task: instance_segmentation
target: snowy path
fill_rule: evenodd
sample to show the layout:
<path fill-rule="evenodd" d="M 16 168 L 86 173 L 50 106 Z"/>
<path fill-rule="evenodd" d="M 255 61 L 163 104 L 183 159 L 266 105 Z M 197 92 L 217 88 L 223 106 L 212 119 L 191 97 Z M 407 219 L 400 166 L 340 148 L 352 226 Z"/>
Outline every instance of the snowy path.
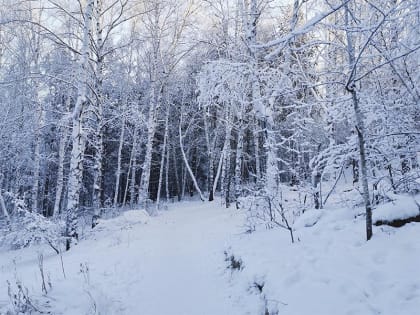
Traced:
<path fill-rule="evenodd" d="M 231 297 L 232 291 L 229 284 L 229 275 L 225 268 L 224 250 L 232 236 L 240 231 L 241 217 L 236 211 L 223 209 L 212 204 L 191 202 L 177 206 L 157 217 L 149 219 L 147 224 L 132 224 L 130 217 L 121 223 L 122 218 L 112 219 L 117 221 L 104 223 L 103 230 L 94 235 L 94 238 L 83 241 L 63 256 L 67 279 L 64 281 L 58 257 L 54 255 L 45 258 L 46 271 L 51 273 L 53 289 L 50 294 L 54 301 L 54 314 L 95 314 L 95 307 L 97 313 L 104 314 L 178 315 L 193 315 L 245 314 L 238 297 Z M 18 259 L 17 272 L 24 282 L 39 284 L 36 263 L 36 254 L 28 250 L 26 254 Z M 4 279 L 9 269 L 9 277 L 12 266 L 3 266 L 0 272 L 0 280 Z M 83 269 L 89 268 L 88 272 L 80 272 L 82 263 Z"/>
<path fill-rule="evenodd" d="M 242 314 L 235 307 L 228 293 L 227 282 L 223 274 L 223 251 L 226 241 L 237 228 L 233 223 L 232 218 L 227 219 L 228 212 L 203 206 L 199 207 L 193 206 L 177 209 L 157 218 L 148 226 L 139 233 L 130 245 L 131 250 L 139 252 L 132 261 L 128 262 L 128 269 L 132 268 L 141 276 L 139 281 L 135 281 L 124 287 L 127 291 L 120 297 L 125 300 L 124 305 L 128 314 L 134 314 L 133 310 L 141 310 L 141 314 L 159 315 L 172 314 Z M 121 268 L 126 268 L 127 264 L 122 262 Z M 220 224 L 226 225 L 220 229 Z"/>

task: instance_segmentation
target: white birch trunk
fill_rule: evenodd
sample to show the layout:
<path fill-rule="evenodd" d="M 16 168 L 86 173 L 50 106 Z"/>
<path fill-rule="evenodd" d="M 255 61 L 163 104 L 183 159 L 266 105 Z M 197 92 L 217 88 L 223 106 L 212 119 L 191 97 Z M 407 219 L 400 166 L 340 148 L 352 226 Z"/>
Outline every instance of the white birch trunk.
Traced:
<path fill-rule="evenodd" d="M 231 135 L 232 131 L 231 122 L 231 117 L 230 112 L 227 105 L 226 108 L 226 115 L 227 119 L 226 124 L 225 138 L 222 155 L 223 155 L 222 172 L 222 177 L 221 181 L 222 189 L 222 196 L 225 202 L 226 208 L 230 208 L 230 184 L 231 152 Z"/>
<path fill-rule="evenodd" d="M 89 45 L 91 30 L 92 14 L 93 10 L 94 0 L 88 0 L 84 14 L 84 22 L 81 54 L 79 62 L 80 64 L 80 74 L 77 86 L 77 98 L 72 117 L 72 132 L 71 136 L 72 142 L 72 148 L 70 160 L 70 168 L 68 184 L 66 231 L 67 240 L 66 245 L 66 250 L 70 249 L 72 239 L 78 239 L 77 228 L 78 221 L 77 214 L 79 207 L 79 199 L 83 173 L 83 158 L 85 146 L 85 141 L 83 131 L 83 112 L 87 101 L 88 83 L 88 68 L 90 49 Z"/>
<path fill-rule="evenodd" d="M 45 120 L 45 114 L 43 106 L 39 96 L 40 88 L 39 84 L 36 79 L 33 80 L 29 80 L 29 84 L 33 87 L 34 95 L 33 94 L 35 108 L 34 135 L 34 144 L 33 167 L 33 179 L 31 191 L 31 211 L 38 213 L 39 212 L 38 205 L 39 207 L 38 201 L 40 181 L 41 157 L 41 148 L 43 140 L 42 131 Z M 39 61 L 41 52 L 40 37 L 38 34 L 39 30 L 38 31 L 34 23 L 30 25 L 31 39 L 31 45 L 33 45 L 32 56 L 29 66 L 29 72 L 39 73 L 40 71 Z M 30 11 L 30 19 L 36 20 L 38 18 L 33 13 L 32 8 L 32 4 L 28 2 Z"/>
<path fill-rule="evenodd" d="M 132 160 L 131 168 L 130 181 L 130 207 L 133 208 L 136 202 L 136 196 L 135 198 L 136 190 L 136 182 L 137 162 L 137 156 L 136 151 L 134 151 L 135 153 Z M 128 181 L 128 176 L 127 179 Z"/>
<path fill-rule="evenodd" d="M 63 189 L 64 183 L 64 163 L 65 151 L 67 140 L 67 129 L 66 129 L 61 133 L 61 137 L 59 143 L 58 161 L 57 182 L 55 198 L 53 213 L 53 216 L 57 216 L 60 212 L 60 206 Z"/>
<path fill-rule="evenodd" d="M 151 19 L 152 53 L 152 60 L 150 73 L 151 89 L 149 112 L 147 128 L 147 136 L 146 149 L 144 161 L 142 168 L 141 182 L 140 182 L 138 198 L 138 203 L 143 204 L 146 208 L 148 204 L 150 177 L 152 158 L 154 138 L 157 127 L 157 116 L 159 112 L 163 86 L 161 80 L 162 69 L 160 60 L 161 56 L 161 49 L 160 44 L 161 34 L 160 26 L 161 2 L 155 2 L 151 4 L 151 10 L 152 14 Z"/>
<path fill-rule="evenodd" d="M 260 83 L 259 83 L 257 74 L 259 70 L 258 57 L 259 59 L 258 52 L 256 47 L 257 43 L 257 26 L 259 15 L 257 3 L 257 0 L 251 0 L 249 4 L 249 12 L 250 18 L 245 20 L 248 22 L 247 27 L 247 37 L 249 52 L 250 64 L 252 65 L 251 82 L 251 90 L 252 92 L 250 102 L 254 111 L 254 123 L 253 136 L 255 164 L 255 174 L 257 187 L 260 187 L 262 177 L 261 172 L 260 153 L 259 155 L 260 147 L 259 137 L 260 133 L 259 123 L 257 115 L 261 115 L 264 111 L 261 99 Z"/>
<path fill-rule="evenodd" d="M 2 193 L 2 190 L 1 190 L 3 178 L 3 174 L 0 174 L 0 207 L 4 217 L 8 220 L 9 218 L 9 214 L 6 207 Z"/>
<path fill-rule="evenodd" d="M 169 169 L 170 163 L 169 165 L 170 159 L 170 145 L 168 144 L 166 152 L 166 162 L 165 179 L 165 183 L 166 197 L 166 201 L 168 204 L 170 200 L 169 181 Z M 169 138 L 169 131 L 168 133 L 168 140 Z"/>
<path fill-rule="evenodd" d="M 102 165 L 103 157 L 103 139 L 102 122 L 102 118 L 101 118 L 99 124 L 98 128 L 95 133 L 95 150 L 93 172 L 94 170 L 93 179 L 93 189 L 92 204 L 94 208 L 96 213 L 98 214 L 102 205 L 101 197 L 102 189 L 102 179 L 103 175 L 102 173 L 103 163 Z M 102 116 L 102 109 L 99 110 L 101 116 Z"/>
<path fill-rule="evenodd" d="M 207 113 L 205 108 L 204 111 L 204 125 L 206 142 L 208 153 L 209 172 L 208 173 L 208 184 L 209 196 L 208 200 L 213 202 L 214 198 L 213 184 L 214 182 L 214 146 L 215 140 L 211 141 L 210 138 L 210 132 L 207 119 Z"/>
<path fill-rule="evenodd" d="M 202 193 L 201 189 L 200 189 L 195 176 L 188 162 L 188 160 L 185 153 L 183 145 L 183 137 L 181 128 L 182 124 L 182 113 L 181 115 L 181 119 L 179 125 L 179 138 L 180 148 L 184 162 L 186 168 L 193 182 L 195 188 L 199 195 L 201 200 L 204 201 L 205 199 Z"/>
<path fill-rule="evenodd" d="M 131 157 L 130 159 L 127 171 L 126 182 L 123 196 L 122 205 L 125 206 L 126 204 L 126 203 L 128 192 L 129 187 L 130 183 L 131 170 L 133 161 L 132 161 Z"/>
<path fill-rule="evenodd" d="M 242 119 L 240 119 L 239 124 L 236 153 L 235 160 L 235 198 L 236 208 L 238 209 L 240 208 L 239 197 L 241 196 L 242 192 L 242 182 L 241 178 L 242 172 L 242 162 L 243 148 L 244 132 L 243 127 L 243 123 Z"/>
<path fill-rule="evenodd" d="M 103 42 L 102 33 L 103 31 L 101 23 L 102 17 L 101 18 L 102 10 L 102 0 L 96 0 L 96 8 L 95 12 L 96 24 L 96 64 L 95 75 L 96 83 L 95 81 L 96 103 L 96 123 L 94 131 L 95 135 L 94 144 L 95 147 L 93 173 L 93 190 L 92 203 L 96 215 L 99 215 L 102 204 L 101 196 L 102 190 L 102 181 L 103 173 L 102 175 L 103 147 L 103 104 L 104 100 L 103 89 L 103 73 L 104 69 L 103 50 Z"/>
<path fill-rule="evenodd" d="M 36 109 L 35 134 L 34 161 L 34 172 L 32 191 L 32 211 L 38 213 L 39 211 L 38 206 L 39 184 L 40 180 L 41 158 L 41 147 L 43 140 L 42 130 L 43 130 L 45 122 L 45 111 L 41 102 L 39 95 L 39 90 L 40 88 L 38 82 L 31 82 L 34 86 Z M 34 58 L 35 60 L 34 65 L 34 72 L 39 72 L 39 51 L 40 49 L 38 39 L 35 39 L 37 48 Z"/>
<path fill-rule="evenodd" d="M 57 216 L 60 212 L 60 206 L 64 184 L 64 167 L 65 151 L 67 143 L 68 138 L 68 134 L 69 124 L 68 117 L 64 118 L 62 123 L 59 143 L 58 159 L 57 181 L 55 199 L 53 212 L 53 216 Z M 70 110 L 70 103 L 71 99 L 69 95 L 66 100 L 66 110 Z"/>
<path fill-rule="evenodd" d="M 181 198 L 184 199 L 185 197 L 186 186 L 187 180 L 187 172 L 184 167 L 183 168 L 184 163 L 182 163 L 181 174 L 182 179 L 181 188 Z"/>
<path fill-rule="evenodd" d="M 147 201 L 149 198 L 149 191 L 150 177 L 151 167 L 153 148 L 154 138 L 157 126 L 156 117 L 160 100 L 160 91 L 157 90 L 156 82 L 152 88 L 152 92 L 147 129 L 147 137 L 145 157 L 142 169 L 141 184 L 140 182 L 139 190 L 138 203 L 147 206 Z"/>
<path fill-rule="evenodd" d="M 370 197 L 368 183 L 368 176 L 367 178 L 368 170 L 366 152 L 366 146 L 364 137 L 366 133 L 364 122 L 363 114 L 361 110 L 354 80 L 356 66 L 355 64 L 356 60 L 354 47 L 350 31 L 346 28 L 347 49 L 349 66 L 351 73 L 346 88 L 351 94 L 356 124 L 356 128 L 359 145 L 359 162 L 361 173 L 362 195 L 364 200 L 366 213 L 366 234 L 367 240 L 370 240 L 372 236 L 372 209 L 370 201 Z M 349 17 L 350 13 L 347 3 L 345 6 L 345 24 L 348 29 L 350 26 Z"/>
<path fill-rule="evenodd" d="M 41 159 L 41 145 L 43 140 L 42 137 L 42 130 L 44 125 L 45 117 L 45 113 L 42 105 L 37 98 L 37 117 L 35 133 L 35 137 L 34 160 L 34 174 L 32 190 L 32 211 L 37 213 L 39 212 L 38 205 L 38 198 L 40 177 Z M 37 85 L 35 88 L 38 89 Z"/>
<path fill-rule="evenodd" d="M 135 195 L 135 184 L 137 168 L 137 162 L 138 130 L 138 126 L 136 125 L 134 132 L 133 143 L 130 158 L 129 166 L 127 176 L 125 191 L 123 201 L 124 206 L 126 203 L 126 199 L 128 191 L 128 187 L 130 187 L 130 206 L 132 209 L 134 205 L 136 200 Z"/>
<path fill-rule="evenodd" d="M 7 218 L 5 219 L 9 219 L 9 214 L 6 207 L 2 194 L 1 189 L 0 190 L 0 207 L 3 213 L 3 216 Z"/>
<path fill-rule="evenodd" d="M 219 160 L 216 174 L 215 178 L 213 182 L 213 184 L 212 191 L 214 197 L 217 189 L 218 182 L 221 174 L 221 172 L 223 163 L 224 153 L 224 147 L 221 152 Z"/>
<path fill-rule="evenodd" d="M 169 128 L 169 106 L 168 104 L 166 111 L 165 119 L 165 123 L 164 140 L 161 153 L 161 157 L 159 175 L 158 189 L 156 203 L 156 211 L 159 211 L 161 190 L 163 182 L 163 172 L 165 157 L 165 152 L 167 148 L 167 143 Z"/>
<path fill-rule="evenodd" d="M 279 174 L 277 158 L 275 133 L 272 127 L 271 123 L 267 123 L 266 138 L 266 153 L 267 157 L 266 162 L 266 168 L 265 185 L 267 194 L 271 200 L 276 197 L 278 193 L 278 185 L 279 181 L 278 174 Z"/>
<path fill-rule="evenodd" d="M 124 143 L 125 129 L 125 116 L 122 121 L 119 143 L 118 151 L 117 164 L 116 176 L 115 187 L 114 197 L 113 206 L 116 207 L 118 202 L 119 190 L 120 183 L 121 169 L 121 163 L 122 151 Z"/>
<path fill-rule="evenodd" d="M 260 131 L 258 122 L 256 118 L 255 119 L 255 126 L 253 132 L 253 136 L 254 150 L 255 152 L 254 157 L 255 155 L 256 181 L 257 187 L 258 187 L 261 181 L 261 166 L 259 150 L 260 150 L 260 146 L 259 135 Z"/>

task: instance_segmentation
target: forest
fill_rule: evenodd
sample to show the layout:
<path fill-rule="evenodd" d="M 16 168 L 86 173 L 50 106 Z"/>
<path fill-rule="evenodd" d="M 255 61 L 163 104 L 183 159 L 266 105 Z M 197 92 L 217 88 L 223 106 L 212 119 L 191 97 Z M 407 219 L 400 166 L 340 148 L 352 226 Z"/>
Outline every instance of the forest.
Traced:
<path fill-rule="evenodd" d="M 220 193 L 226 206 L 240 207 L 239 197 L 246 195 L 263 196 L 276 203 L 281 185 L 291 185 L 308 193 L 307 202 L 322 208 L 321 181 L 352 167 L 353 182 L 359 184 L 368 215 L 372 206 L 386 197 L 383 191 L 408 192 L 414 188 L 418 177 L 419 123 L 419 88 L 420 9 L 418 1 L 284 1 L 254 0 L 244 1 L 106 0 L 76 1 L 3 1 L 1 6 L 0 27 L 1 185 L 2 214 L 9 217 L 23 209 L 47 217 L 62 217 L 67 223 L 67 236 L 76 237 L 77 218 L 81 212 L 96 212 L 103 208 L 145 205 L 151 214 L 163 203 L 195 195 L 210 201 Z"/>
<path fill-rule="evenodd" d="M 415 0 L 38 0 L 0 0 L 0 244 L 17 250 L 45 241 L 59 254 L 61 246 L 71 252 L 86 228 L 93 229 L 105 218 L 134 209 L 144 209 L 152 219 L 172 205 L 193 200 L 220 205 L 233 211 L 246 211 L 248 232 L 255 231 L 259 225 L 280 229 L 295 242 L 293 222 L 308 209 L 321 210 L 338 198 L 341 183 L 345 180 L 347 189 L 353 193 L 352 205 L 363 209 L 356 214 L 364 221 L 363 239 L 369 241 L 374 235 L 374 225 L 383 223 L 372 214 L 378 206 L 420 193 L 420 2 Z M 420 221 L 419 203 L 413 198 L 419 213 L 397 220 Z M 292 202 L 288 192 L 299 198 Z"/>

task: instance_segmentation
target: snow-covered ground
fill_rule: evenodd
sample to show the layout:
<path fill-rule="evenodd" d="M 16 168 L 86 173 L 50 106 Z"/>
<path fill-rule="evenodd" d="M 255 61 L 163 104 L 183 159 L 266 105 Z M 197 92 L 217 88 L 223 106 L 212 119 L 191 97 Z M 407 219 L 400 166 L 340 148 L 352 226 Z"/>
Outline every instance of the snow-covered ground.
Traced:
<path fill-rule="evenodd" d="M 34 304 L 54 314 L 130 314 L 153 315 L 256 315 L 261 314 L 316 315 L 363 314 L 416 315 L 420 308 L 420 224 L 412 223 L 397 229 L 383 226 L 374 228 L 374 238 L 365 243 L 364 221 L 359 209 L 344 209 L 332 208 L 306 211 L 294 224 L 296 242 L 291 244 L 289 232 L 281 229 L 260 230 L 252 234 L 244 234 L 244 214 L 233 209 L 223 209 L 218 203 L 184 202 L 171 206 L 157 217 L 149 217 L 142 211 L 129 211 L 119 217 L 101 222 L 99 226 L 69 252 L 63 254 L 64 276 L 60 257 L 47 247 L 38 247 L 0 253 L 0 310 L 5 311 L 9 302 L 6 280 L 14 284 L 19 279 L 27 289 Z M 46 297 L 41 294 L 41 280 L 37 257 L 39 252 L 43 252 L 45 273 L 52 285 Z M 226 268 L 231 264 L 225 260 L 225 251 L 237 261 L 241 261 L 240 270 Z"/>
<path fill-rule="evenodd" d="M 269 314 L 303 315 L 307 314 L 326 315 L 332 314 L 395 315 L 410 315 L 419 314 L 420 306 L 420 274 L 418 270 L 420 263 L 420 223 L 411 223 L 399 228 L 393 228 L 388 226 L 374 227 L 374 238 L 368 242 L 365 241 L 365 232 L 364 217 L 357 216 L 361 209 L 327 209 L 307 211 L 296 223 L 295 238 L 300 240 L 293 245 L 287 232 L 279 230 L 259 231 L 249 235 L 244 235 L 234 240 L 230 252 L 243 261 L 244 268 L 237 276 L 240 287 L 254 287 L 254 292 L 258 292 L 256 285 L 263 286 L 261 295 Z"/>
<path fill-rule="evenodd" d="M 212 204 L 190 202 L 174 206 L 168 211 L 157 217 L 147 218 L 143 211 L 131 211 L 120 217 L 103 222 L 97 227 L 97 232 L 63 255 L 65 279 L 62 270 L 60 258 L 47 248 L 43 248 L 45 269 L 51 276 L 52 289 L 49 294 L 52 314 L 142 314 L 146 315 L 197 314 L 244 314 L 243 309 L 232 296 L 225 274 L 223 249 L 239 228 L 241 217 L 234 212 L 225 210 Z M 35 248 L 0 254 L 0 283 L 5 284 L 7 279 L 13 281 L 15 267 L 17 276 L 31 292 L 41 293 L 41 284 L 37 262 L 37 254 Z M 0 288 L 1 305 L 7 302 L 7 287 L 3 284 Z"/>

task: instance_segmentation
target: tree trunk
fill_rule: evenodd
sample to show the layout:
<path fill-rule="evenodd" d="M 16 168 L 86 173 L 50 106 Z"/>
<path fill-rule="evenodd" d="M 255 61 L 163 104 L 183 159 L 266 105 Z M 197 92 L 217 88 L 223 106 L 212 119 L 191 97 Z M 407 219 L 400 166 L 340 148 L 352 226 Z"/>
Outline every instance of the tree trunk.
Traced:
<path fill-rule="evenodd" d="M 45 121 L 45 111 L 40 98 L 40 86 L 36 80 L 31 80 L 34 90 L 34 100 L 36 109 L 35 114 L 35 129 L 34 131 L 35 141 L 33 161 L 34 165 L 32 191 L 32 204 L 31 211 L 38 213 L 41 211 L 38 208 L 41 164 L 41 148 L 43 141 L 43 136 L 42 132 L 44 127 Z M 34 41 L 35 49 L 33 58 L 34 62 L 34 68 L 33 70 L 35 73 L 40 72 L 39 60 L 40 56 L 40 48 L 39 37 L 35 35 L 37 33 L 33 29 L 33 36 L 32 40 Z"/>
<path fill-rule="evenodd" d="M 255 164 L 256 174 L 255 172 L 256 177 L 255 181 L 258 188 L 261 181 L 261 167 L 259 149 L 260 145 L 259 136 L 260 131 L 258 121 L 255 117 L 255 128 L 253 132 L 254 147 L 255 155 L 254 153 L 255 159 Z"/>
<path fill-rule="evenodd" d="M 166 152 L 166 160 L 165 177 L 165 182 L 166 198 L 166 202 L 169 203 L 170 199 L 169 182 L 169 171 L 170 153 L 170 145 L 168 144 Z M 168 137 L 169 139 L 169 135 L 168 133 Z"/>
<path fill-rule="evenodd" d="M 368 178 L 367 176 L 368 172 L 367 159 L 365 149 L 366 146 L 364 138 L 365 130 L 362 113 L 359 106 L 359 103 L 355 89 L 355 86 L 351 91 L 354 111 L 356 120 L 356 126 L 358 138 L 359 145 L 360 165 L 361 173 L 362 193 L 365 205 L 366 213 L 366 232 L 367 240 L 370 240 L 372 236 L 372 209 L 369 195 Z"/>
<path fill-rule="evenodd" d="M 95 150 L 93 172 L 94 170 L 93 179 L 93 189 L 92 204 L 94 209 L 98 214 L 102 206 L 102 195 L 103 173 L 103 163 L 102 165 L 103 157 L 103 149 L 104 151 L 103 143 L 102 118 L 100 118 L 99 126 L 97 128 L 95 136 Z M 102 108 L 100 111 L 102 117 Z"/>
<path fill-rule="evenodd" d="M 115 188 L 113 206 L 116 207 L 118 202 L 119 190 L 120 185 L 121 167 L 121 161 L 122 151 L 124 143 L 125 129 L 125 118 L 123 118 L 122 123 L 120 135 L 119 145 L 118 149 L 117 166 L 116 177 Z"/>
<path fill-rule="evenodd" d="M 214 159 L 213 161 L 214 155 L 213 144 L 211 140 L 210 139 L 210 132 L 207 119 L 207 113 L 205 109 L 204 111 L 204 127 L 206 142 L 207 149 L 208 155 L 208 167 L 209 167 L 207 183 L 208 183 L 209 199 L 208 197 L 209 202 L 214 200 L 213 190 L 214 174 Z"/>
<path fill-rule="evenodd" d="M 156 117 L 161 97 L 160 96 L 160 89 L 158 92 L 157 83 L 154 83 L 155 87 L 152 87 L 152 93 L 147 128 L 147 136 L 146 149 L 144 161 L 142 169 L 141 183 L 139 189 L 138 203 L 147 206 L 147 201 L 149 198 L 149 189 L 150 177 L 152 158 L 154 139 L 155 134 L 157 126 Z"/>
<path fill-rule="evenodd" d="M 204 201 L 205 199 L 199 187 L 195 176 L 188 162 L 183 146 L 183 137 L 181 128 L 182 124 L 182 113 L 181 115 L 181 120 L 179 124 L 179 138 L 180 148 L 184 162 L 186 168 L 188 172 L 193 183 L 194 187 L 199 194 L 201 201 Z"/>
<path fill-rule="evenodd" d="M 8 221 L 9 217 L 9 214 L 6 207 L 3 197 L 2 192 L 2 188 L 1 190 L 3 179 L 3 174 L 0 173 L 0 208 L 3 213 L 3 215 Z"/>
<path fill-rule="evenodd" d="M 242 192 L 242 177 L 241 179 L 242 173 L 242 158 L 243 152 L 244 134 L 243 125 L 242 127 L 243 121 L 241 120 L 239 121 L 240 127 L 239 125 L 237 144 L 235 160 L 235 196 L 236 208 L 239 209 L 240 207 L 239 197 L 241 196 Z"/>
<path fill-rule="evenodd" d="M 58 164 L 57 179 L 55 199 L 54 207 L 53 212 L 53 216 L 57 216 L 60 212 L 60 204 L 62 196 L 63 189 L 64 183 L 64 167 L 65 151 L 68 139 L 68 135 L 69 123 L 67 116 L 63 121 L 63 125 L 60 127 L 61 131 L 59 143 L 58 158 Z M 70 108 L 70 103 L 71 99 L 70 96 L 67 96 L 66 105 L 66 109 L 69 110 Z"/>
<path fill-rule="evenodd" d="M 126 184 L 123 201 L 123 205 L 127 204 L 126 203 L 126 199 L 128 191 L 129 183 L 130 185 L 130 208 L 133 208 L 134 205 L 136 200 L 135 195 L 135 184 L 137 168 L 137 158 L 138 126 L 136 126 L 134 130 L 133 144 L 130 156 L 129 168 L 127 174 Z"/>
<path fill-rule="evenodd" d="M 96 82 L 95 81 L 96 103 L 96 123 L 94 131 L 94 138 L 95 148 L 93 173 L 93 192 L 92 201 L 94 210 L 96 215 L 99 215 L 102 204 L 103 164 L 103 149 L 104 151 L 103 142 L 103 103 L 104 101 L 103 84 L 104 59 L 103 54 L 103 42 L 102 33 L 103 31 L 101 23 L 102 5 L 102 0 L 96 0 L 96 8 L 95 12 L 96 16 L 96 70 L 95 76 Z"/>
<path fill-rule="evenodd" d="M 133 208 L 136 203 L 136 183 L 137 165 L 138 167 L 137 160 L 137 155 L 136 151 L 134 151 L 134 155 L 131 161 L 131 171 L 129 170 L 127 177 L 127 184 L 128 182 L 129 177 L 130 179 L 130 208 Z M 126 191 L 125 196 L 128 195 Z"/>
<path fill-rule="evenodd" d="M 41 131 L 43 127 L 44 121 L 43 123 L 44 110 L 43 110 L 39 100 L 37 100 L 38 106 L 37 104 L 38 109 L 37 111 L 38 115 L 36 124 L 35 137 L 34 160 L 34 164 L 32 194 L 32 211 L 37 213 L 39 212 L 38 207 L 38 196 L 39 188 L 41 160 L 41 155 L 40 151 L 42 140 L 42 136 Z"/>
<path fill-rule="evenodd" d="M 164 140 L 161 153 L 161 157 L 159 175 L 158 189 L 156 203 L 156 211 L 160 210 L 159 209 L 161 190 L 163 182 L 163 174 L 165 158 L 165 151 L 167 150 L 167 146 L 169 127 L 169 106 L 167 106 L 165 118 L 165 123 Z"/>
<path fill-rule="evenodd" d="M 222 169 L 222 195 L 225 202 L 226 209 L 230 207 L 230 179 L 231 173 L 230 175 L 231 169 L 230 171 L 231 165 L 231 130 L 232 130 L 230 118 L 230 114 L 227 109 L 227 116 L 228 118 L 226 124 L 225 140 L 222 154 L 224 159 Z"/>
<path fill-rule="evenodd" d="M 179 201 L 183 200 L 182 199 L 182 182 L 180 182 L 180 179 L 178 171 L 178 165 L 175 150 L 175 148 L 172 148 L 172 150 L 174 165 L 175 173 L 176 185 L 178 200 Z M 182 174 L 181 175 L 182 177 Z"/>
<path fill-rule="evenodd" d="M 212 192 L 213 196 L 215 195 L 218 183 L 221 173 L 223 162 L 224 155 L 223 154 L 223 148 L 219 159 L 216 175 L 215 178 L 213 182 Z"/>
<path fill-rule="evenodd" d="M 267 155 L 266 160 L 266 167 L 265 182 L 266 192 L 270 199 L 277 197 L 278 191 L 278 186 L 279 180 L 278 176 L 279 172 L 277 159 L 277 155 L 275 134 L 271 122 L 267 122 L 266 137 L 266 146 L 267 150 L 266 155 Z"/>
<path fill-rule="evenodd" d="M 7 218 L 5 219 L 9 219 L 9 214 L 6 207 L 2 194 L 1 189 L 0 190 L 0 207 L 3 213 L 3 216 Z"/>
<path fill-rule="evenodd" d="M 351 93 L 356 125 L 356 129 L 359 145 L 359 161 L 361 173 L 362 194 L 365 206 L 366 214 L 366 234 L 367 240 L 370 240 L 372 236 L 372 209 L 370 201 L 370 197 L 368 183 L 368 176 L 367 178 L 368 171 L 367 160 L 365 148 L 366 146 L 364 136 L 366 132 L 363 119 L 363 115 L 360 106 L 355 84 L 353 80 L 355 75 L 355 63 L 356 61 L 354 48 L 350 32 L 347 28 L 346 31 L 348 60 L 351 71 L 346 89 Z M 349 17 L 350 13 L 347 3 L 345 6 L 345 21 L 346 27 L 350 27 L 349 22 Z"/>
<path fill-rule="evenodd" d="M 77 226 L 78 222 L 77 212 L 79 209 L 79 199 L 83 173 L 83 158 L 85 146 L 85 142 L 83 130 L 83 112 L 87 101 L 88 83 L 88 73 L 90 45 L 92 15 L 94 0 L 89 0 L 86 6 L 84 14 L 84 25 L 82 47 L 80 59 L 80 78 L 77 85 L 77 98 L 72 117 L 72 148 L 70 160 L 70 168 L 68 186 L 66 228 L 66 250 L 70 249 L 72 239 L 78 240 Z"/>

